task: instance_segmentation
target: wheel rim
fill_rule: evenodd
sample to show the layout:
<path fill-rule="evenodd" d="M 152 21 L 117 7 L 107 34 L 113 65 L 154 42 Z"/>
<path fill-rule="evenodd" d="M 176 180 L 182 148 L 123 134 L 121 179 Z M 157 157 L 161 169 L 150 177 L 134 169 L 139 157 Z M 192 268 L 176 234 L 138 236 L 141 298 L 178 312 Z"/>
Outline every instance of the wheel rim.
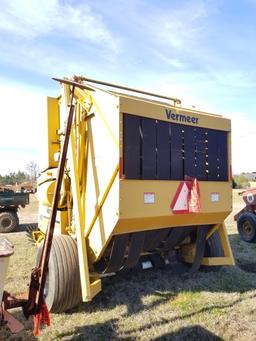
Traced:
<path fill-rule="evenodd" d="M 10 219 L 6 218 L 5 218 L 3 219 L 2 220 L 2 226 L 5 228 L 7 228 L 11 226 L 11 222 Z"/>
<path fill-rule="evenodd" d="M 245 236 L 249 237 L 253 235 L 254 231 L 252 224 L 247 220 L 245 220 L 242 225 L 242 231 Z"/>

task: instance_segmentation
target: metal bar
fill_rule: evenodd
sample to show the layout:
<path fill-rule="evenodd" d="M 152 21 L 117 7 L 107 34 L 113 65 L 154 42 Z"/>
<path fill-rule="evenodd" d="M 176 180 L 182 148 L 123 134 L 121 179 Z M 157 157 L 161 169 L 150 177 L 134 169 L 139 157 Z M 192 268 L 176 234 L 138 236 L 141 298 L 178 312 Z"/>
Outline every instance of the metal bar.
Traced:
<path fill-rule="evenodd" d="M 148 231 L 145 237 L 143 248 L 144 251 L 148 251 L 153 250 L 159 246 L 165 240 L 167 236 L 170 232 L 170 228 L 163 228 L 165 229 L 161 229 L 152 231 Z"/>
<path fill-rule="evenodd" d="M 66 132 L 62 149 L 61 154 L 60 161 L 58 167 L 56 184 L 54 192 L 50 219 L 46 234 L 40 259 L 39 266 L 34 269 L 31 275 L 31 281 L 29 291 L 29 295 L 28 304 L 25 309 L 27 314 L 34 314 L 39 312 L 41 308 L 43 301 L 43 296 L 47 273 L 54 230 L 57 211 L 60 195 L 60 191 L 64 173 L 70 134 L 73 120 L 74 108 L 73 102 L 74 96 L 74 92 L 75 86 L 72 86 L 71 91 L 70 108 L 68 116 L 67 123 Z"/>
<path fill-rule="evenodd" d="M 75 93 L 79 98 L 79 102 L 82 106 L 88 113 L 91 112 L 93 106 L 96 113 L 99 114 L 100 117 L 108 130 L 116 145 L 119 146 L 119 141 L 112 130 L 108 122 L 101 111 L 101 110 L 91 94 L 86 94 L 88 93 L 83 92 L 83 95 L 81 95 L 81 91 L 78 89 L 77 88 Z M 81 96 L 82 98 L 86 97 L 89 100 L 90 104 L 89 108 L 88 106 L 87 108 L 83 102 L 82 103 Z M 96 115 L 93 113 L 85 117 L 85 120 L 89 118 L 92 115 Z"/>
<path fill-rule="evenodd" d="M 78 150 L 79 155 L 78 176 L 79 179 L 80 187 L 81 204 L 82 208 L 82 210 L 81 208 L 82 214 L 82 219 L 84 222 L 85 218 L 85 183 L 86 181 L 84 164 L 85 166 L 85 155 L 84 151 L 86 148 L 87 141 L 86 134 L 86 122 L 84 121 L 80 121 L 80 132 L 79 151 Z"/>
<path fill-rule="evenodd" d="M 110 258 L 107 266 L 103 272 L 106 273 L 110 272 L 110 273 L 118 271 L 122 268 L 123 261 L 127 246 L 129 238 L 129 234 L 121 234 L 123 235 L 118 235 L 114 237 L 113 245 L 112 246 Z"/>
<path fill-rule="evenodd" d="M 94 216 L 88 229 L 85 233 L 85 238 L 88 238 L 89 235 L 94 225 L 94 224 L 98 217 L 100 213 L 101 209 L 104 204 L 107 197 L 112 186 L 119 171 L 119 163 L 116 167 L 114 172 L 104 193 L 102 198 L 99 204 L 96 209 Z"/>
<path fill-rule="evenodd" d="M 83 219 L 82 217 L 83 226 L 86 226 L 86 200 L 87 180 L 88 162 L 89 142 L 89 134 L 88 121 L 94 117 L 96 115 L 93 113 L 84 117 L 84 121 L 85 125 L 83 135 L 84 142 L 84 146 L 80 149 L 80 153 L 84 154 L 83 155 L 83 163 L 82 174 L 83 175 L 79 176 L 80 182 L 82 184 L 83 184 L 81 188 L 81 205 L 82 213 Z"/>
<path fill-rule="evenodd" d="M 78 174 L 76 151 L 75 126 L 74 128 L 73 126 L 71 134 L 71 149 L 69 150 L 70 170 L 71 185 L 72 189 L 73 197 L 73 211 L 75 220 L 77 243 L 78 255 L 80 278 L 81 284 L 82 298 L 84 302 L 91 299 L 91 291 L 89 275 L 89 269 L 87 253 L 87 247 L 86 242 L 84 236 L 84 223 L 82 210 L 81 199 L 80 186 Z"/>
<path fill-rule="evenodd" d="M 218 231 L 219 226 L 220 225 L 216 224 L 214 225 L 213 225 L 211 229 L 210 228 L 207 234 L 206 239 L 207 241 L 213 234 L 217 229 Z"/>
<path fill-rule="evenodd" d="M 201 263 L 201 265 L 210 266 L 215 266 L 230 265 L 234 265 L 234 263 L 230 257 L 203 257 Z M 194 256 L 190 255 L 185 255 L 187 256 L 183 256 L 183 258 L 186 263 L 190 263 L 192 264 L 194 260 Z"/>
<path fill-rule="evenodd" d="M 77 87 L 83 90 L 95 91 L 95 90 L 78 82 L 72 80 L 57 78 L 52 78 L 52 79 L 61 83 L 62 83 L 73 86 Z"/>
<path fill-rule="evenodd" d="M 192 273 L 196 272 L 199 269 L 204 255 L 206 242 L 206 237 L 209 230 L 209 226 L 201 226 L 197 229 L 196 248 L 196 252 L 194 260 L 190 269 L 189 272 Z"/>
<path fill-rule="evenodd" d="M 170 233 L 167 239 L 165 240 L 163 248 L 164 251 L 168 251 L 174 249 L 174 247 L 178 245 L 192 232 L 194 228 L 192 227 L 179 227 L 175 228 L 171 228 Z"/>
<path fill-rule="evenodd" d="M 120 85 L 114 84 L 115 83 L 110 83 L 103 81 L 92 79 L 82 76 L 74 76 L 74 81 L 80 84 L 79 82 L 83 81 L 87 81 L 88 82 L 102 85 L 129 91 L 151 96 L 166 99 L 171 100 L 176 104 L 181 104 L 181 100 L 177 98 L 170 97 L 157 94 L 145 91 L 138 89 L 128 87 Z"/>
<path fill-rule="evenodd" d="M 231 265 L 235 265 L 235 261 L 234 258 L 230 244 L 225 225 L 225 223 L 222 223 L 218 229 L 221 240 L 222 248 L 223 246 L 224 256 L 229 258 L 230 260 Z"/>
<path fill-rule="evenodd" d="M 128 268 L 128 269 L 133 267 L 137 264 L 140 257 L 141 252 L 143 248 L 144 241 L 146 232 L 135 232 L 137 233 L 133 233 L 131 239 L 129 247 L 128 257 L 127 258 L 124 265 L 124 268 Z"/>
<path fill-rule="evenodd" d="M 98 113 L 102 120 L 108 130 L 114 141 L 117 146 L 119 146 L 119 141 L 118 139 L 113 132 L 107 120 L 104 116 L 99 107 L 97 103 L 93 98 L 94 97 L 90 95 L 89 98 L 90 98 L 90 102 L 92 103 L 94 108 L 95 108 L 97 113 Z"/>

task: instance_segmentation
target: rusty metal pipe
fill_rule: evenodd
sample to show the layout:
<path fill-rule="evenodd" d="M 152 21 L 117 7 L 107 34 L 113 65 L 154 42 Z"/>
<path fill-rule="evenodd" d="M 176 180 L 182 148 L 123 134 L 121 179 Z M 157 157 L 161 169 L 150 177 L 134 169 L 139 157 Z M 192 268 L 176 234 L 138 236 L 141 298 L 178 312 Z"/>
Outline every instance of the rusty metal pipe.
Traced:
<path fill-rule="evenodd" d="M 119 89 L 133 92 L 151 96 L 166 99 L 171 100 L 176 104 L 181 104 L 181 100 L 177 98 L 170 97 L 157 94 L 153 93 L 138 89 L 128 87 L 120 85 L 114 84 L 115 83 L 110 83 L 103 81 L 93 79 L 82 76 L 74 76 L 74 81 L 78 83 L 82 81 L 86 81 L 92 83 L 98 84 L 110 87 Z"/>

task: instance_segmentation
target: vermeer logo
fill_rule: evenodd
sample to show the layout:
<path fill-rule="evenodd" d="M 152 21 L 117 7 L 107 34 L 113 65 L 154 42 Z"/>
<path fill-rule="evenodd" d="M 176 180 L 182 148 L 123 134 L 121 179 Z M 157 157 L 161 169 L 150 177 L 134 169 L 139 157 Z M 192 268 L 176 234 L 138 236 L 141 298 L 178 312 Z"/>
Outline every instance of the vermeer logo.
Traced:
<path fill-rule="evenodd" d="M 175 121 L 190 123 L 194 124 L 198 124 L 198 118 L 191 116 L 188 115 L 175 113 L 168 109 L 165 109 L 167 119 Z"/>

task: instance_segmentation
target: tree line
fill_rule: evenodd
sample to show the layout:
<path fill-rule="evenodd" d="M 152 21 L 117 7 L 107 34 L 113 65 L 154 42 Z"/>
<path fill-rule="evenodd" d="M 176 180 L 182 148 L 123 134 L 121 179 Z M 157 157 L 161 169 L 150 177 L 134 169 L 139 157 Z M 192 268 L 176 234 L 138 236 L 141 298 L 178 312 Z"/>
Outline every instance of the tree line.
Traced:
<path fill-rule="evenodd" d="M 246 173 L 242 173 L 238 175 L 234 175 L 232 181 L 233 188 L 242 189 L 246 189 L 249 185 L 249 181 L 245 174 Z"/>
<path fill-rule="evenodd" d="M 1 175 L 0 173 L 0 186 L 9 185 L 13 185 L 22 183 L 28 181 L 35 181 L 37 178 L 39 172 L 39 168 L 37 163 L 33 161 L 30 161 L 26 166 L 26 171 L 22 171 L 18 170 L 17 172 L 11 172 L 6 175 Z M 242 173 L 238 175 L 234 175 L 232 181 L 233 188 L 247 188 L 249 184 L 249 180 L 247 175 L 246 173 Z"/>
<path fill-rule="evenodd" d="M 19 184 L 24 182 L 26 181 L 30 181 L 30 178 L 28 173 L 24 172 L 19 170 L 18 172 L 11 172 L 5 175 L 0 175 L 0 185 L 14 185 L 17 183 Z"/>
<path fill-rule="evenodd" d="M 36 162 L 32 161 L 30 161 L 26 166 L 26 171 L 23 171 L 19 170 L 16 172 L 9 172 L 8 174 L 4 175 L 0 175 L 0 186 L 9 185 L 13 185 L 22 183 L 28 181 L 35 181 L 38 175 L 38 166 Z"/>

